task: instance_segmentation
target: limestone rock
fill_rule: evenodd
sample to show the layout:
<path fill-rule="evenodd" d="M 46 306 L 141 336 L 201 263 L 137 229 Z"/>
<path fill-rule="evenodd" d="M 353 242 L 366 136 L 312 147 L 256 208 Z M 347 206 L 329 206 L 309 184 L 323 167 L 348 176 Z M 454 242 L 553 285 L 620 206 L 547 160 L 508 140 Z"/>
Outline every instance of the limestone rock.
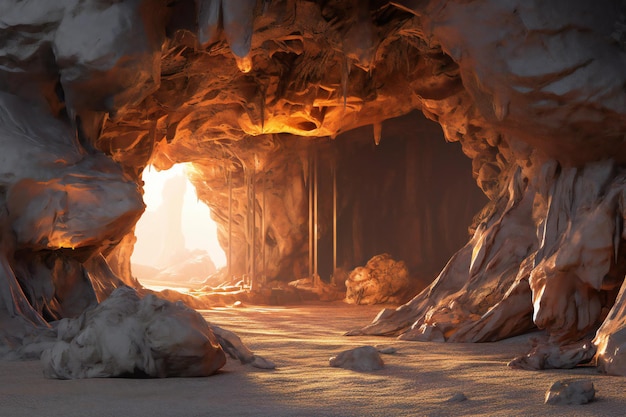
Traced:
<path fill-rule="evenodd" d="M 222 328 L 214 324 L 209 324 L 210 327 L 224 350 L 231 358 L 239 360 L 242 364 L 250 364 L 255 367 L 263 369 L 274 369 L 276 364 L 264 358 L 254 354 L 241 340 L 236 334 L 228 330 Z"/>
<path fill-rule="evenodd" d="M 213 374 L 225 364 L 226 359 L 224 353 L 205 320 L 195 311 L 179 303 L 175 304 L 149 295 L 140 299 L 134 290 L 123 287 L 114 291 L 111 296 L 94 308 L 86 311 L 76 319 L 63 319 L 57 326 L 57 342 L 42 353 L 45 377 L 64 379 L 110 377 L 135 375 L 152 377 L 191 376 L 207 376 Z"/>
<path fill-rule="evenodd" d="M 359 371 L 372 371 L 379 370 L 384 368 L 384 363 L 377 350 L 371 346 L 364 346 L 340 352 L 337 356 L 330 357 L 329 362 L 330 366 L 337 367 Z"/>
<path fill-rule="evenodd" d="M 566 380 L 556 381 L 546 393 L 545 400 L 545 404 L 560 405 L 579 405 L 588 403 L 594 401 L 596 391 L 593 382 L 589 380 L 582 380 L 568 379 Z"/>

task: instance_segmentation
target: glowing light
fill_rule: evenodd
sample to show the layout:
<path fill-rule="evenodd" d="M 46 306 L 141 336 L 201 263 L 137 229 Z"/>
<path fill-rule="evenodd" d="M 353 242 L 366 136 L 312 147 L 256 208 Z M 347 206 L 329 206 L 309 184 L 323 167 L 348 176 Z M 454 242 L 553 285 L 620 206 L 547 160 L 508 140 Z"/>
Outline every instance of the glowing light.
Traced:
<path fill-rule="evenodd" d="M 167 181 L 174 178 L 185 176 L 185 168 L 183 164 L 179 164 L 166 171 L 158 171 L 150 166 L 143 172 L 144 190 L 144 201 L 146 205 L 146 213 L 139 221 L 136 227 L 137 240 L 132 258 L 132 263 L 157 267 L 159 259 L 155 259 L 159 255 L 165 230 L 165 224 L 148 224 L 152 213 L 157 213 L 163 202 L 163 190 Z M 183 197 L 182 218 L 182 232 L 185 239 L 185 246 L 188 250 L 201 249 L 207 252 L 218 269 L 226 265 L 226 256 L 217 239 L 217 226 L 210 216 L 210 209 L 203 203 L 199 201 L 195 193 L 195 187 L 186 179 L 186 189 Z"/>
<path fill-rule="evenodd" d="M 241 57 L 235 55 L 236 62 L 239 69 L 242 73 L 249 73 L 252 69 L 252 60 L 250 56 L 248 55 Z"/>

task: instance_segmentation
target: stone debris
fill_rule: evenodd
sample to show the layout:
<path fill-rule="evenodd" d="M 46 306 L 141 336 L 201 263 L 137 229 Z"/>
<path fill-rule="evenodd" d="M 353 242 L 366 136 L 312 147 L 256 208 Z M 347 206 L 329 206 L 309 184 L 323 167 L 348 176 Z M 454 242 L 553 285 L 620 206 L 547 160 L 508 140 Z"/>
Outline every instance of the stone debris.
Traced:
<path fill-rule="evenodd" d="M 467 400 L 467 398 L 465 394 L 461 392 L 456 392 L 448 398 L 445 402 L 451 403 L 455 403 L 462 402 Z"/>
<path fill-rule="evenodd" d="M 558 369 L 570 369 L 580 364 L 589 363 L 596 353 L 596 346 L 588 340 L 584 340 L 569 344 L 564 344 L 560 346 L 550 344 L 546 341 L 539 341 L 535 340 L 532 349 L 525 355 L 517 357 L 509 362 L 508 366 L 513 368 L 529 370 Z"/>
<path fill-rule="evenodd" d="M 384 368 L 384 363 L 378 351 L 372 346 L 364 346 L 340 352 L 337 356 L 330 357 L 329 362 L 330 366 L 359 371 L 372 371 L 379 370 Z"/>
<path fill-rule="evenodd" d="M 560 405 L 579 405 L 588 403 L 594 401 L 596 391 L 592 381 L 587 379 L 582 380 L 568 379 L 566 380 L 556 381 L 546 393 L 545 400 L 545 404 Z"/>

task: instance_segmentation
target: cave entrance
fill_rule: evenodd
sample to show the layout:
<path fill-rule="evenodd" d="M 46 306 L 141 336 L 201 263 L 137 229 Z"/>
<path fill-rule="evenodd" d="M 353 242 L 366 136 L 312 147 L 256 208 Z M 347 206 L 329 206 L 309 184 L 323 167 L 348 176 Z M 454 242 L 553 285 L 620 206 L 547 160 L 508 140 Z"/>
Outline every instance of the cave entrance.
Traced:
<path fill-rule="evenodd" d="M 207 277 L 226 265 L 226 256 L 217 240 L 217 226 L 212 219 L 209 207 L 197 198 L 194 187 L 187 178 L 184 164 L 178 164 L 165 171 L 158 171 L 150 166 L 143 171 L 145 212 L 135 227 L 136 242 L 131 260 L 133 273 L 143 285 L 153 289 L 173 288 L 180 289 L 199 287 Z"/>

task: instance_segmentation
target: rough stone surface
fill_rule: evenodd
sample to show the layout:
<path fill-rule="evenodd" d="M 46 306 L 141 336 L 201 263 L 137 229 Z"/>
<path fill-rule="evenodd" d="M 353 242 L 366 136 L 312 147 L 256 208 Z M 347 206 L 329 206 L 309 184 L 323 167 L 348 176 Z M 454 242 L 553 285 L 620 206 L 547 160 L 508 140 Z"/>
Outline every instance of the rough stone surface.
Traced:
<path fill-rule="evenodd" d="M 515 358 L 507 365 L 514 368 L 531 370 L 554 369 L 564 369 L 573 368 L 578 365 L 587 363 L 591 361 L 596 353 L 596 346 L 588 340 L 576 343 L 556 345 L 545 342 L 538 343 L 525 355 Z"/>
<path fill-rule="evenodd" d="M 63 379 L 131 376 L 168 377 L 173 376 L 208 376 L 220 369 L 226 362 L 225 355 L 212 331 L 200 314 L 180 303 L 175 304 L 149 295 L 140 299 L 133 289 L 123 287 L 114 291 L 111 296 L 94 308 L 86 311 L 75 319 L 63 319 L 57 325 L 57 341 L 42 354 L 45 377 Z"/>
<path fill-rule="evenodd" d="M 358 267 L 352 271 L 345 283 L 346 287 L 346 295 L 345 302 L 352 304 L 367 304 L 398 303 L 403 300 L 410 285 L 408 270 L 402 261 L 395 261 L 388 253 L 376 256 L 369 260 L 364 267 Z"/>
<path fill-rule="evenodd" d="M 377 349 L 371 346 L 364 346 L 344 351 L 329 359 L 329 365 L 332 367 L 339 367 L 352 370 L 365 372 L 379 370 L 384 368 L 384 363 Z"/>
<path fill-rule="evenodd" d="M 579 405 L 588 403 L 594 401 L 596 391 L 593 383 L 589 380 L 578 380 L 570 379 L 555 382 L 546 393 L 545 400 L 545 404 L 560 405 Z"/>

